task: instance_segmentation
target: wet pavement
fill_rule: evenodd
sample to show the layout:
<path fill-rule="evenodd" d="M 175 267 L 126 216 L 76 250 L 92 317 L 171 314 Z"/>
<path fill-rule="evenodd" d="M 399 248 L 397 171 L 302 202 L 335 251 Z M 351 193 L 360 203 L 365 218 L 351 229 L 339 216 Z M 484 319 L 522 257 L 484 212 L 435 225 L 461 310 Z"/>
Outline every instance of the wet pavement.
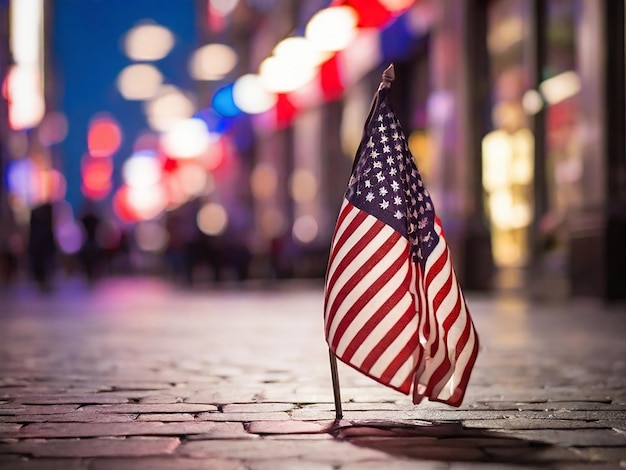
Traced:
<path fill-rule="evenodd" d="M 557 304 L 530 304 L 516 298 L 468 296 L 468 304 L 481 339 L 481 350 L 463 406 L 458 409 L 429 401 L 414 407 L 408 398 L 378 384 L 339 364 L 344 418 L 335 423 L 327 349 L 323 338 L 322 285 L 292 283 L 266 288 L 252 284 L 183 292 L 159 280 L 107 280 L 90 291 L 79 285 L 67 285 L 45 297 L 26 286 L 0 293 L 0 469 L 242 469 L 252 470 L 487 469 L 528 468 L 595 469 L 626 468 L 626 310 L 623 305 L 610 307 L 588 300 Z"/>

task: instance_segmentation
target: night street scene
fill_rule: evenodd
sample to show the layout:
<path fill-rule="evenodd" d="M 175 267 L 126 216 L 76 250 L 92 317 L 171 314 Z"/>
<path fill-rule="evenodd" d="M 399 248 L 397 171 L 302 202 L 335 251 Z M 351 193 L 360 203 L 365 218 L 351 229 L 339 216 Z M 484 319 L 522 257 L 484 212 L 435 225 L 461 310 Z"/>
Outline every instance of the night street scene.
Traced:
<path fill-rule="evenodd" d="M 625 469 L 626 453 L 626 0 L 0 0 L 0 470 L 184 470 Z"/>

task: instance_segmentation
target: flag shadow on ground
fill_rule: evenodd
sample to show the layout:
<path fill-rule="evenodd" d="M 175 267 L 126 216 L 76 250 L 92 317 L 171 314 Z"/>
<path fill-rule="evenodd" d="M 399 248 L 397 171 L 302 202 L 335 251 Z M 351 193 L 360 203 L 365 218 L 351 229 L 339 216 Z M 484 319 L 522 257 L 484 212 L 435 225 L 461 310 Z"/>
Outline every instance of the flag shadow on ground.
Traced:
<path fill-rule="evenodd" d="M 343 420 L 336 423 L 330 432 L 336 439 L 348 442 L 356 446 L 384 452 L 395 457 L 405 457 L 410 459 L 449 462 L 470 462 L 500 464 L 545 466 L 566 460 L 577 461 L 579 457 L 567 450 L 544 442 L 532 441 L 509 436 L 503 433 L 481 429 L 469 429 L 456 422 L 422 422 L 410 424 L 398 422 L 378 421 L 359 421 Z M 566 459 L 563 454 L 568 454 Z"/>

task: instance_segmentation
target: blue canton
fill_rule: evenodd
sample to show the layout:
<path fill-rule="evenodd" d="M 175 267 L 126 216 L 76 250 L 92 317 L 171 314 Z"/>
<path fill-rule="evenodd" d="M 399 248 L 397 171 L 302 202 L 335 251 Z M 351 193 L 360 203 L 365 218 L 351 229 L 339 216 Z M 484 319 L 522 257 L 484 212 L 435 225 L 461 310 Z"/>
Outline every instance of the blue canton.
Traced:
<path fill-rule="evenodd" d="M 423 183 L 419 172 L 407 144 L 406 137 L 397 118 L 392 109 L 387 97 L 387 88 L 379 92 L 378 102 L 367 124 L 357 158 L 357 163 L 349 182 L 345 197 L 355 206 L 384 222 L 410 241 L 413 262 L 419 262 L 423 268 L 426 260 L 436 245 L 439 238 L 434 229 L 435 212 L 431 198 Z"/>

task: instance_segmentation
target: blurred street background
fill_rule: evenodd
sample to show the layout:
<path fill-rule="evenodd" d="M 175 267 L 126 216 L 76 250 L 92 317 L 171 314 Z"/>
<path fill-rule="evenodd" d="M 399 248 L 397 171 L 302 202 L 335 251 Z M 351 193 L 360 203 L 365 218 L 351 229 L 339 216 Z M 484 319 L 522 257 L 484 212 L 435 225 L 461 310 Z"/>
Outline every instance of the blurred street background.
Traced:
<path fill-rule="evenodd" d="M 370 104 L 384 68 L 392 61 L 397 69 L 391 98 L 446 232 L 462 286 L 468 291 L 511 292 L 549 300 L 582 296 L 614 301 L 626 298 L 626 195 L 624 1 L 618 0 L 256 0 L 0 0 L 0 281 L 4 288 L 26 283 L 48 292 L 67 282 L 84 281 L 85 287 L 114 276 L 156 276 L 182 286 L 208 286 L 231 281 L 323 278 L 332 231 Z"/>

